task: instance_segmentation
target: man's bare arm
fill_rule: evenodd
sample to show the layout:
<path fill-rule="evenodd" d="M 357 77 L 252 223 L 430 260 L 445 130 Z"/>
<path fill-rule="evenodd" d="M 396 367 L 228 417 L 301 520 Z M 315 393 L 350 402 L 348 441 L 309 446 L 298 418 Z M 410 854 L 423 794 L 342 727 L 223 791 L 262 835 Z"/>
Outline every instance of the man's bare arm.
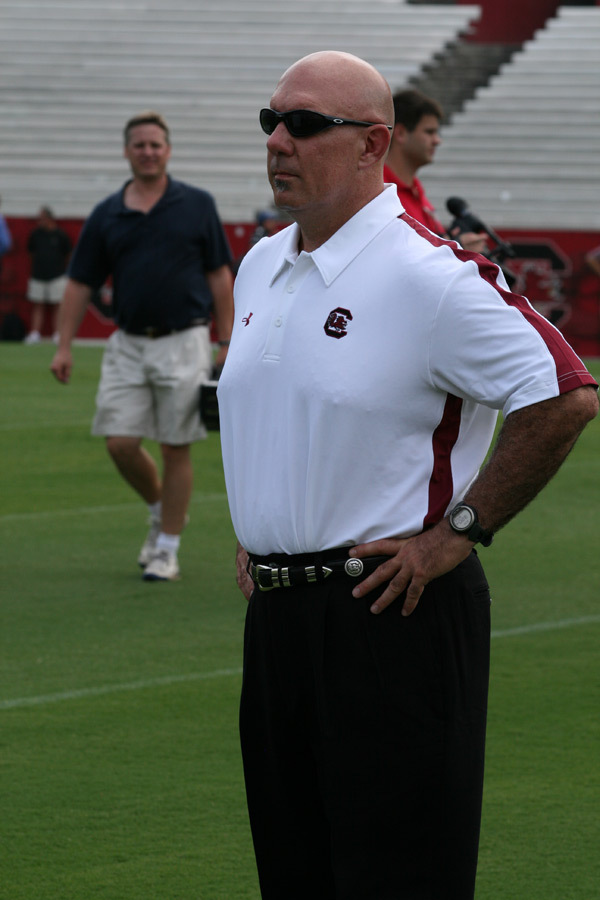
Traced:
<path fill-rule="evenodd" d="M 233 277 L 229 266 L 225 265 L 217 269 L 206 273 L 207 280 L 213 297 L 213 307 L 218 339 L 222 341 L 229 341 L 233 324 Z M 220 347 L 215 360 L 217 366 L 223 366 L 227 353 L 227 346 Z"/>
<path fill-rule="evenodd" d="M 595 417 L 598 411 L 598 397 L 595 388 L 590 385 L 516 411 L 507 417 L 500 431 L 493 453 L 465 498 L 466 502 L 471 504 L 478 510 L 483 527 L 496 531 L 505 525 L 532 500 L 551 479 L 563 463 L 586 424 Z"/>
<path fill-rule="evenodd" d="M 58 348 L 51 365 L 51 370 L 57 380 L 65 384 L 69 382 L 72 366 L 71 343 L 77 332 L 82 320 L 91 297 L 92 289 L 87 285 L 69 278 L 59 312 L 59 341 Z"/>
<path fill-rule="evenodd" d="M 247 570 L 248 560 L 248 554 L 238 541 L 236 555 L 236 578 L 238 586 L 248 601 L 254 588 L 254 584 Z"/>
<path fill-rule="evenodd" d="M 585 260 L 587 264 L 598 277 L 600 277 L 600 254 L 595 251 L 586 255 Z"/>
<path fill-rule="evenodd" d="M 504 422 L 492 455 L 464 499 L 477 509 L 482 527 L 494 531 L 502 527 L 529 503 L 552 478 L 574 445 L 583 428 L 598 413 L 598 397 L 593 386 L 583 386 L 561 396 L 526 407 L 509 415 Z M 351 549 L 350 554 L 358 556 L 388 555 L 392 557 L 354 589 L 354 596 L 363 596 L 389 580 L 389 584 L 370 609 L 378 614 L 406 590 L 403 614 L 408 615 L 414 610 L 427 583 L 451 570 L 469 555 L 474 544 L 466 537 L 451 530 L 448 520 L 444 519 L 433 528 L 409 539 L 391 539 L 367 543 Z"/>

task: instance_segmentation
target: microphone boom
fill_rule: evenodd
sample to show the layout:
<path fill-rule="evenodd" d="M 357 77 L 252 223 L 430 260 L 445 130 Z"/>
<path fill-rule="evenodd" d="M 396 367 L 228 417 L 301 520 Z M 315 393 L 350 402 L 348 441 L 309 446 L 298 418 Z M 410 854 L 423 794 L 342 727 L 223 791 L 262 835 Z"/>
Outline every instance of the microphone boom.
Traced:
<path fill-rule="evenodd" d="M 479 233 L 484 232 L 497 244 L 497 248 L 494 252 L 500 251 L 504 256 L 515 257 L 515 252 L 511 245 L 503 241 L 492 229 L 487 226 L 476 216 L 470 211 L 465 200 L 458 197 L 449 197 L 446 203 L 447 209 L 454 218 L 448 229 L 449 233 L 458 228 L 460 233 L 471 232 Z"/>

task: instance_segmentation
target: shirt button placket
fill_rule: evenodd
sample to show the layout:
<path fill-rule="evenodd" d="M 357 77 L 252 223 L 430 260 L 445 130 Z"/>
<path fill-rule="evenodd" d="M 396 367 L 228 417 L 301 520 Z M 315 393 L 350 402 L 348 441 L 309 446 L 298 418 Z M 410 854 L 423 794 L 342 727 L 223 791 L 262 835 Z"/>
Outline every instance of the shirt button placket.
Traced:
<path fill-rule="evenodd" d="M 265 356 L 272 360 L 278 360 L 281 355 L 281 349 L 285 330 L 286 318 L 288 314 L 288 302 L 293 302 L 291 297 L 295 292 L 313 266 L 312 260 L 302 259 L 290 273 L 289 279 L 280 298 L 279 310 L 274 316 L 270 330 Z"/>

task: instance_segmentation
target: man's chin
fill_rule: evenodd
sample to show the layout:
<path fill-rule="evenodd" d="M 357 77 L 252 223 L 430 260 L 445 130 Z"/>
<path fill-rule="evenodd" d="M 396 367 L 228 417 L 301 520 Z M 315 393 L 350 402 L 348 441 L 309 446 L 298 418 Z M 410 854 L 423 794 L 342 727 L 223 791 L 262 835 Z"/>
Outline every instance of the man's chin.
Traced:
<path fill-rule="evenodd" d="M 271 183 L 272 188 L 275 196 L 291 192 L 290 191 L 290 185 L 288 179 L 274 177 Z"/>
<path fill-rule="evenodd" d="M 153 182 L 158 180 L 162 178 L 164 174 L 164 170 L 159 170 L 154 169 L 150 170 L 143 170 L 135 172 L 136 177 L 141 181 L 146 182 Z"/>
<path fill-rule="evenodd" d="M 272 185 L 274 203 L 277 208 L 285 210 L 290 210 L 294 209 L 296 204 L 294 203 L 292 193 L 287 182 L 280 182 L 274 181 Z"/>

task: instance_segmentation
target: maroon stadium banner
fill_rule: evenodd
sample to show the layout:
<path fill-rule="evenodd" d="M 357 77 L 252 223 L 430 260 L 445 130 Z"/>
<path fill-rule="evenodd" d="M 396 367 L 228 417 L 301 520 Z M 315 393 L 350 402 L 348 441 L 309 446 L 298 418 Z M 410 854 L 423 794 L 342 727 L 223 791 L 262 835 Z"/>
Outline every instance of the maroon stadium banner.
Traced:
<path fill-rule="evenodd" d="M 511 246 L 516 255 L 503 263 L 514 279 L 511 288 L 514 292 L 525 295 L 535 308 L 559 328 L 580 356 L 595 357 L 600 356 L 600 277 L 586 260 L 591 255 L 600 257 L 600 232 L 516 231 L 505 230 L 498 235 Z"/>
<path fill-rule="evenodd" d="M 526 296 L 535 308 L 559 328 L 580 356 L 600 358 L 600 278 L 585 260 L 590 254 L 600 256 L 600 232 L 538 231 L 504 230 L 498 236 L 512 246 L 515 256 L 502 263 L 513 282 L 512 289 Z M 3 257 L 0 278 L 0 322 L 9 313 L 16 313 L 29 326 L 31 304 L 26 299 L 30 262 L 26 247 L 29 234 L 36 224 L 35 219 L 7 218 L 13 239 L 13 249 Z M 111 317 L 111 285 L 106 285 L 94 299 L 79 330 L 79 338 L 106 339 L 114 329 Z M 236 264 L 248 249 L 250 237 L 255 229 L 255 223 L 226 223 L 225 228 Z M 81 220 L 62 220 L 58 221 L 75 243 L 83 224 Z M 48 318 L 44 334 L 48 336 L 50 323 Z"/>
<path fill-rule="evenodd" d="M 0 327 L 7 314 L 18 314 L 29 331 L 31 305 L 26 298 L 30 266 L 30 259 L 27 249 L 28 236 L 37 224 L 37 219 L 6 217 L 13 241 L 13 246 L 10 252 L 3 257 L 0 272 Z M 115 329 L 111 316 L 111 287 L 109 282 L 93 298 L 78 333 L 79 338 L 101 340 L 106 339 Z M 256 227 L 256 222 L 224 225 L 236 267 L 249 246 L 250 238 Z M 57 219 L 57 223 L 70 237 L 74 246 L 83 225 L 83 219 Z M 50 315 L 47 308 L 42 337 L 50 337 Z"/>

